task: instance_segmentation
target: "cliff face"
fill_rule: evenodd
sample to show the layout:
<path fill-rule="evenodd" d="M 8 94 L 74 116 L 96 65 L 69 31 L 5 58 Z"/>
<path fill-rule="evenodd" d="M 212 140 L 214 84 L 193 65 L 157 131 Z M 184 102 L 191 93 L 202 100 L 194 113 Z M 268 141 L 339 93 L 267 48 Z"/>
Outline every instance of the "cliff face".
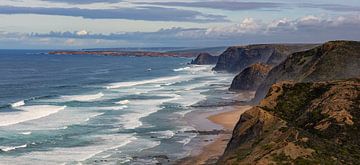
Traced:
<path fill-rule="evenodd" d="M 240 72 L 247 67 L 257 62 L 266 63 L 270 65 L 276 65 L 283 61 L 286 57 L 292 53 L 300 51 L 307 50 L 316 46 L 311 44 L 307 45 L 305 44 L 263 44 L 261 45 L 253 45 L 243 46 L 229 47 L 225 52 L 220 55 L 217 63 L 213 70 L 218 71 L 236 72 Z"/>
<path fill-rule="evenodd" d="M 218 56 L 213 56 L 208 53 L 201 53 L 196 57 L 197 58 L 190 63 L 192 64 L 203 65 L 216 64 L 218 60 Z"/>
<path fill-rule="evenodd" d="M 255 107 L 241 115 L 240 119 L 235 128 L 231 139 L 223 155 L 217 164 L 324 164 L 358 164 L 360 158 L 360 78 L 353 78 L 355 79 L 327 82 L 307 83 L 282 82 L 273 85 L 266 97 L 259 106 Z"/>
<path fill-rule="evenodd" d="M 231 85 L 230 90 L 256 90 L 266 77 L 272 66 L 260 63 L 256 63 L 247 68 L 246 68 L 234 78 Z"/>
<path fill-rule="evenodd" d="M 360 42 L 352 41 L 332 41 L 324 44 L 313 49 L 307 51 L 295 53 L 290 56 L 284 61 L 280 64 L 272 69 L 269 73 L 263 84 L 261 84 L 256 93 L 254 101 L 259 101 L 264 97 L 271 85 L 279 81 L 286 80 L 292 80 L 300 82 L 307 82 L 331 80 L 343 79 L 360 76 Z"/>

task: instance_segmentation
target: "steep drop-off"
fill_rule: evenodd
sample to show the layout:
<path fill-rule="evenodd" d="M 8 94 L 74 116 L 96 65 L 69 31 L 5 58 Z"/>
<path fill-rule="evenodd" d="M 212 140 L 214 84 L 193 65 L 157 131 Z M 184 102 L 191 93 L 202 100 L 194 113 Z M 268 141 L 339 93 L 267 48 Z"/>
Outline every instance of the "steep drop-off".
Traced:
<path fill-rule="evenodd" d="M 276 65 L 283 61 L 287 57 L 292 53 L 307 50 L 312 48 L 316 46 L 315 44 L 261 44 L 259 45 L 238 46 L 230 47 L 224 52 L 220 55 L 217 63 L 213 70 L 218 71 L 222 71 L 233 72 L 237 73 L 240 72 L 247 67 L 253 64 L 258 62 L 265 63 L 271 65 Z"/>
<path fill-rule="evenodd" d="M 352 79 L 327 82 L 307 83 L 297 83 L 286 81 L 274 84 L 269 91 L 265 99 L 262 100 L 260 105 L 245 112 L 241 117 L 235 128 L 231 139 L 226 149 L 224 154 L 218 162 L 218 164 L 310 164 L 358 164 L 360 160 L 360 78 L 354 78 Z"/>
<path fill-rule="evenodd" d="M 231 85 L 230 90 L 234 91 L 239 90 L 256 90 L 266 77 L 272 66 L 260 63 L 256 63 L 246 68 L 234 78 Z"/>
<path fill-rule="evenodd" d="M 302 52 L 295 53 L 290 56 L 283 62 L 277 66 L 272 69 L 269 73 L 267 77 L 257 90 L 256 95 L 254 101 L 257 102 L 263 98 L 267 92 L 271 85 L 279 81 L 286 80 L 293 80 L 297 82 L 309 82 L 330 80 L 343 79 L 355 77 L 360 76 L 360 42 L 354 41 L 331 41 L 322 45 L 310 50 Z"/>
<path fill-rule="evenodd" d="M 216 64 L 218 60 L 218 56 L 213 56 L 208 53 L 200 53 L 195 59 L 191 61 L 191 64 L 202 65 Z"/>

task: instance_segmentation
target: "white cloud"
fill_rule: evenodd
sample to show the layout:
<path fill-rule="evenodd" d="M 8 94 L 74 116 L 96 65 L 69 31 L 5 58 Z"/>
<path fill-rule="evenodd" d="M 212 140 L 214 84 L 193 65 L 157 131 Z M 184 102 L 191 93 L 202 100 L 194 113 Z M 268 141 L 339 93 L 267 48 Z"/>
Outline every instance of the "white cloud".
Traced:
<path fill-rule="evenodd" d="M 356 15 L 347 15 L 332 17 L 323 15 L 319 16 L 311 15 L 306 16 L 295 19 L 285 18 L 278 19 L 267 22 L 251 18 L 247 18 L 236 24 L 228 26 L 220 26 L 208 28 L 183 28 L 177 27 L 166 29 L 162 29 L 152 32 L 131 32 L 104 34 L 93 34 L 84 30 L 73 32 L 52 32 L 39 34 L 35 33 L 31 34 L 12 33 L 0 32 L 0 46 L 6 40 L 31 43 L 40 45 L 46 43 L 51 44 L 55 46 L 61 43 L 65 46 L 73 48 L 78 47 L 111 47 L 108 45 L 113 45 L 117 47 L 133 46 L 137 45 L 148 46 L 207 46 L 230 45 L 241 44 L 279 42 L 320 42 L 339 39 L 360 40 L 360 34 L 358 31 L 360 28 L 360 14 Z M 47 38 L 45 41 L 51 40 L 48 42 L 40 42 L 33 39 Z"/>
<path fill-rule="evenodd" d="M 80 30 L 82 31 L 78 31 L 75 33 L 79 36 L 83 36 L 88 35 L 88 32 L 85 30 Z"/>
<path fill-rule="evenodd" d="M 268 33 L 272 31 L 292 31 L 297 29 L 294 23 L 294 22 L 287 18 L 284 18 L 280 19 L 271 21 L 267 26 L 266 24 L 266 32 L 264 33 Z"/>

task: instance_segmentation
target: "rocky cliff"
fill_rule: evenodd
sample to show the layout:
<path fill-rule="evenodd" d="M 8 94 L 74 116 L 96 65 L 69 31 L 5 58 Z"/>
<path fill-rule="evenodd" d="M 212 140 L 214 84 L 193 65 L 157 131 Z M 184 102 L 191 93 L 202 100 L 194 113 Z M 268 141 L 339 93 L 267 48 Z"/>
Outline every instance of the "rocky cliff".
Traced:
<path fill-rule="evenodd" d="M 247 67 L 253 64 L 258 62 L 265 63 L 271 65 L 276 65 L 283 61 L 287 57 L 292 53 L 306 50 L 311 49 L 317 45 L 311 44 L 262 44 L 258 45 L 238 46 L 230 47 L 224 52 L 220 55 L 217 63 L 213 70 L 218 71 L 236 72 L 240 72 Z"/>
<path fill-rule="evenodd" d="M 295 53 L 291 55 L 284 61 L 272 69 L 269 73 L 263 84 L 261 84 L 256 93 L 254 101 L 257 102 L 263 98 L 267 92 L 271 85 L 279 81 L 286 80 L 293 80 L 299 82 L 308 82 L 330 80 L 343 79 L 360 76 L 360 42 L 354 41 L 331 41 L 322 45 L 310 50 L 301 52 Z"/>
<path fill-rule="evenodd" d="M 266 77 L 272 66 L 260 63 L 256 63 L 247 68 L 246 68 L 234 78 L 231 85 L 230 90 L 256 90 Z"/>
<path fill-rule="evenodd" d="M 202 65 L 216 64 L 218 60 L 218 56 L 213 56 L 208 53 L 200 53 L 195 59 L 191 61 L 191 64 Z"/>
<path fill-rule="evenodd" d="M 273 85 L 269 91 L 265 99 L 262 100 L 260 105 L 249 110 L 242 115 L 233 132 L 232 137 L 225 151 L 218 164 L 313 164 L 359 164 L 360 158 L 360 78 L 327 82 L 307 83 L 281 82 Z"/>

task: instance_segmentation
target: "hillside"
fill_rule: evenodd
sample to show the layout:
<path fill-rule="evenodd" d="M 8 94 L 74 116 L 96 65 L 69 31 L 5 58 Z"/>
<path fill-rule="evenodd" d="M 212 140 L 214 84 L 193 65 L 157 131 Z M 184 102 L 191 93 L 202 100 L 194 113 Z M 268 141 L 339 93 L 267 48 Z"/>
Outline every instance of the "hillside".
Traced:
<path fill-rule="evenodd" d="M 256 90 L 266 77 L 272 66 L 260 63 L 256 63 L 246 68 L 234 78 L 231 85 L 230 90 Z"/>
<path fill-rule="evenodd" d="M 241 117 L 235 128 L 231 139 L 222 158 L 219 160 L 218 164 L 357 164 L 360 160 L 360 85 L 360 78 L 337 81 L 312 83 L 296 83 L 287 81 L 275 84 L 271 88 L 265 99 L 261 101 L 260 105 L 245 112 Z"/>
<path fill-rule="evenodd" d="M 218 60 L 218 56 L 212 56 L 211 54 L 207 53 L 200 53 L 195 59 L 191 61 L 191 64 L 202 65 L 216 64 Z"/>
<path fill-rule="evenodd" d="M 260 100 L 264 97 L 271 85 L 279 81 L 286 80 L 293 80 L 299 82 L 307 82 L 331 80 L 342 79 L 350 78 L 360 76 L 360 42 L 354 41 L 331 41 L 322 45 L 310 50 L 302 52 L 295 53 L 290 56 L 283 62 L 277 66 L 272 69 L 269 73 L 263 84 L 261 84 L 256 93 L 255 100 L 256 102 Z"/>
<path fill-rule="evenodd" d="M 247 67 L 255 63 L 265 63 L 271 65 L 277 65 L 285 59 L 291 54 L 295 52 L 311 49 L 317 45 L 311 44 L 261 44 L 259 45 L 237 46 L 230 47 L 224 52 L 220 55 L 217 63 L 213 70 L 217 71 L 221 71 L 234 72 L 236 73 L 240 72 Z"/>

